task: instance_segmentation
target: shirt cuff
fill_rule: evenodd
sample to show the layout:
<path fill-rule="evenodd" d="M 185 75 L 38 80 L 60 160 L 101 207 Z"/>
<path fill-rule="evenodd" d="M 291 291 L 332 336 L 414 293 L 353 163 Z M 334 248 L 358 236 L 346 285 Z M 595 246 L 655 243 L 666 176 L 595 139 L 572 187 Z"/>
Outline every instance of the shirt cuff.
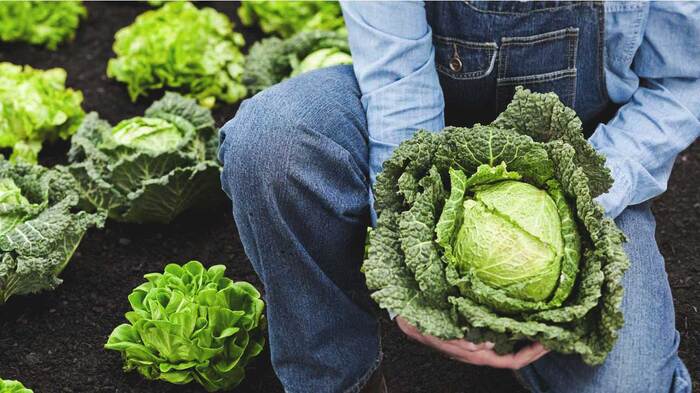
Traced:
<path fill-rule="evenodd" d="M 599 196 L 595 199 L 604 209 L 607 216 L 614 219 L 629 205 L 632 198 L 632 191 L 634 188 L 623 161 L 608 158 L 605 165 L 611 172 L 614 182 L 612 186 L 608 192 Z"/>

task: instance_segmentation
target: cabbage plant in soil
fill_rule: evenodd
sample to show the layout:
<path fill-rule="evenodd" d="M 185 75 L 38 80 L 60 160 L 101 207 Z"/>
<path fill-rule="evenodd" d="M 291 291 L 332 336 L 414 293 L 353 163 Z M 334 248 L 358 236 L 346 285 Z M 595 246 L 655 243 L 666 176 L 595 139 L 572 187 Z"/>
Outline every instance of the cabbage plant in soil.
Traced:
<path fill-rule="evenodd" d="M 68 174 L 36 165 L 22 163 L 12 164 L 0 158 L 0 306 L 12 296 L 51 290 L 58 286 L 62 281 L 58 276 L 67 265 L 88 228 L 103 225 L 105 217 L 101 214 L 93 214 L 79 210 L 77 185 L 73 178 Z"/>
<path fill-rule="evenodd" d="M 593 198 L 607 191 L 613 183 L 603 159 L 583 137 L 581 123 L 573 110 L 564 106 L 553 93 L 541 94 L 518 88 L 510 105 L 492 124 L 463 128 L 449 127 L 438 133 L 419 132 L 411 139 L 400 145 L 379 174 L 374 188 L 377 225 L 369 234 L 366 259 L 362 267 L 373 299 L 382 307 L 404 318 L 424 333 L 446 339 L 463 338 L 474 342 L 493 341 L 498 353 L 512 352 L 518 343 L 529 340 L 541 342 L 545 347 L 561 353 L 579 354 L 587 364 L 601 364 L 614 344 L 623 321 L 620 306 L 623 290 L 620 281 L 629 264 L 623 249 L 624 236 Z"/>
<path fill-rule="evenodd" d="M 1 1 L 0 6 L 0 40 L 9 42 L 18 41 L 24 41 L 34 45 L 42 45 L 51 50 L 56 50 L 59 44 L 65 41 L 73 39 L 81 19 L 87 17 L 87 11 L 80 1 Z"/>
<path fill-rule="evenodd" d="M 282 39 L 275 37 L 267 38 L 255 43 L 252 47 L 246 59 L 243 76 L 243 82 L 251 93 L 254 94 L 265 89 L 290 77 L 313 70 L 336 65 L 351 64 L 352 60 L 346 34 L 337 32 L 319 31 L 304 31 L 286 39 Z"/>
<path fill-rule="evenodd" d="M 168 223 L 184 210 L 197 205 L 210 205 L 221 198 L 219 181 L 220 166 L 216 159 L 218 136 L 210 110 L 197 105 L 194 99 L 187 98 L 175 93 L 166 93 L 162 99 L 153 103 L 146 111 L 144 116 L 127 119 L 113 127 L 94 113 L 89 114 L 73 138 L 69 155 L 70 165 L 64 168 L 78 180 L 82 205 L 87 209 L 106 211 L 110 218 L 119 221 L 141 223 L 145 222 Z"/>
<path fill-rule="evenodd" d="M 287 38 L 299 32 L 316 30 L 327 31 L 336 31 L 344 29 L 344 22 L 340 5 L 337 1 L 243 1 L 238 9 L 238 15 L 242 23 L 246 26 L 250 26 L 257 22 L 263 32 Z"/>
<path fill-rule="evenodd" d="M 238 385 L 244 378 L 246 365 L 264 349 L 264 304 L 258 291 L 250 284 L 243 281 L 235 282 L 224 276 L 226 266 L 216 265 L 206 269 L 200 262 L 191 261 L 183 265 L 167 264 L 163 273 L 152 273 L 145 276 L 147 282 L 135 288 L 129 298 L 132 310 L 125 314 L 129 322 L 116 327 L 109 338 L 105 348 L 118 351 L 123 355 L 125 371 L 135 370 L 147 379 L 160 380 L 176 384 L 185 384 L 195 381 L 211 392 L 230 389 Z"/>

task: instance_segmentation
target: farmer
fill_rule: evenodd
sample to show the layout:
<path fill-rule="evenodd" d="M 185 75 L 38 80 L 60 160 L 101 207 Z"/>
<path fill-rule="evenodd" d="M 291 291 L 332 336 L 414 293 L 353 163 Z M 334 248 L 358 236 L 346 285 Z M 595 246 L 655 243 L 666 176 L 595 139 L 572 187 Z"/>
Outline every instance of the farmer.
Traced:
<path fill-rule="evenodd" d="M 236 116 L 222 128 L 223 187 L 233 202 L 233 213 L 245 251 L 266 287 L 272 364 L 287 392 L 384 392 L 386 388 L 379 368 L 382 358 L 377 321 L 360 272 L 366 229 L 372 219 L 370 186 L 395 147 L 419 129 L 438 131 L 446 125 L 468 125 L 492 121 L 511 99 L 517 84 L 538 92 L 553 91 L 580 116 L 592 144 L 604 155 L 615 179 L 612 189 L 597 199 L 629 238 L 625 247 L 632 264 L 624 278 L 623 310 L 626 321 L 615 347 L 603 365 L 590 368 L 577 356 L 549 353 L 537 342 L 511 355 L 498 356 L 488 344 L 475 345 L 462 340 L 444 341 L 425 336 L 397 316 L 396 323 L 411 338 L 463 363 L 519 370 L 520 379 L 534 392 L 691 392 L 689 373 L 677 354 L 679 335 L 675 329 L 673 302 L 663 262 L 654 238 L 655 224 L 648 201 L 664 192 L 675 157 L 700 134 L 700 3 L 512 3 L 496 2 L 384 3 L 350 2 L 342 4 L 354 63 L 308 73 L 279 84 L 243 102 Z"/>

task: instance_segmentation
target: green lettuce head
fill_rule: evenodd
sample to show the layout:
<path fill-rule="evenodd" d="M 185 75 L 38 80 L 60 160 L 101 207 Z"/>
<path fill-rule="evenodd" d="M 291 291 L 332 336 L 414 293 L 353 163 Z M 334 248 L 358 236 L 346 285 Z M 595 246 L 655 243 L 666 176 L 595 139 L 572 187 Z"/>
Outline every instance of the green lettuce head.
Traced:
<path fill-rule="evenodd" d="M 209 110 L 197 105 L 196 101 L 173 93 L 166 93 L 163 99 L 156 102 L 146 111 L 145 116 L 125 120 L 113 127 L 93 113 L 88 115 L 73 139 L 69 157 L 71 164 L 66 168 L 78 181 L 82 205 L 87 209 L 106 211 L 111 219 L 126 222 L 145 222 L 168 223 L 185 210 L 198 205 L 209 206 L 221 199 L 219 180 L 220 166 L 216 158 L 218 139 L 213 119 Z"/>
<path fill-rule="evenodd" d="M 4 380 L 0 379 L 0 393 L 33 393 L 33 391 L 29 389 L 25 388 L 23 384 L 17 381 L 13 380 Z"/>
<path fill-rule="evenodd" d="M 275 37 L 267 38 L 255 43 L 251 48 L 249 54 L 246 59 L 243 76 L 243 82 L 252 94 L 259 92 L 292 76 L 317 69 L 338 65 L 352 63 L 349 46 L 346 33 L 340 32 L 318 31 L 304 31 L 286 39 L 282 39 Z"/>
<path fill-rule="evenodd" d="M 264 349 L 264 304 L 258 291 L 248 282 L 234 282 L 224 276 L 225 266 L 217 265 L 206 269 L 196 260 L 182 265 L 172 264 L 166 265 L 164 273 L 154 273 L 146 275 L 147 282 L 134 289 L 128 300 L 133 310 L 125 314 L 129 323 L 118 326 L 111 334 L 105 348 L 122 352 L 126 371 L 135 370 L 148 379 L 165 381 L 176 384 L 198 383 L 210 392 L 232 389 L 244 379 L 246 365 Z"/>
<path fill-rule="evenodd" d="M 0 306 L 12 296 L 39 292 L 56 288 L 63 281 L 57 277 L 67 265 L 87 230 L 94 226 L 102 226 L 105 218 L 102 214 L 91 214 L 78 208 L 77 184 L 69 174 L 35 165 L 20 163 L 13 164 L 0 158 Z"/>
<path fill-rule="evenodd" d="M 367 253 L 363 268 L 372 296 L 381 306 L 401 316 L 424 333 L 446 339 L 463 338 L 474 342 L 493 341 L 498 353 L 511 352 L 517 343 L 524 340 L 537 341 L 556 352 L 580 354 L 587 364 L 601 364 L 614 344 L 623 321 L 619 307 L 622 297 L 621 279 L 629 264 L 622 247 L 624 236 L 593 199 L 611 187 L 612 180 L 604 162 L 583 137 L 580 121 L 573 110 L 565 107 L 554 94 L 539 94 L 518 88 L 511 104 L 492 124 L 462 128 L 448 127 L 440 133 L 420 132 L 397 148 L 377 178 L 374 191 L 378 216 L 377 225 L 369 234 Z"/>
<path fill-rule="evenodd" d="M 0 41 L 22 41 L 37 45 L 42 45 L 51 50 L 56 50 L 61 43 L 73 39 L 81 19 L 87 17 L 87 11 L 80 1 L 0 1 Z"/>
<path fill-rule="evenodd" d="M 243 36 L 233 30 L 233 25 L 226 15 L 207 7 L 199 9 L 190 2 L 172 1 L 155 10 L 148 11 L 138 16 L 133 24 L 116 32 L 113 49 L 117 57 L 109 60 L 107 71 L 108 76 L 126 84 L 132 101 L 154 90 L 165 88 L 181 92 L 197 99 L 202 106 L 211 107 L 218 101 L 234 104 L 247 94 L 241 80 L 245 58 L 241 51 L 245 42 Z"/>
<path fill-rule="evenodd" d="M 245 26 L 251 26 L 257 22 L 264 33 L 273 34 L 287 38 L 299 32 L 316 30 L 325 31 L 335 31 L 344 29 L 344 22 L 340 5 L 337 1 L 243 1 L 238 9 L 238 14 L 241 21 Z"/>

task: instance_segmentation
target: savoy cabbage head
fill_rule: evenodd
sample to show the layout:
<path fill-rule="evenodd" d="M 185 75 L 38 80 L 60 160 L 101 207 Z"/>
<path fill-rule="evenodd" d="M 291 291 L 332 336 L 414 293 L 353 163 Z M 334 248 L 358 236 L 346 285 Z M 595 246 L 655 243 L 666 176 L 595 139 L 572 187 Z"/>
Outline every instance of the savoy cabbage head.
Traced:
<path fill-rule="evenodd" d="M 493 341 L 499 354 L 512 351 L 516 343 L 523 340 L 540 341 L 546 348 L 563 353 L 578 353 L 587 364 L 601 364 L 614 344 L 624 319 L 619 308 L 622 296 L 621 278 L 629 263 L 622 247 L 624 236 L 593 199 L 611 186 L 612 180 L 604 162 L 583 137 L 580 121 L 573 110 L 565 107 L 554 94 L 537 94 L 519 88 L 507 109 L 491 124 L 462 128 L 448 127 L 440 133 L 420 132 L 398 147 L 379 175 L 375 186 L 377 225 L 370 233 L 363 270 L 373 298 L 383 307 L 401 316 L 424 333 L 446 339 L 463 338 L 476 342 Z"/>
<path fill-rule="evenodd" d="M 113 49 L 117 56 L 108 62 L 107 75 L 127 84 L 129 95 L 133 101 L 152 90 L 166 88 L 179 91 L 195 98 L 204 106 L 211 107 L 218 101 L 233 103 L 246 96 L 246 90 L 241 81 L 244 59 L 240 49 L 244 44 L 244 36 L 233 31 L 233 25 L 226 15 L 207 7 L 199 9 L 191 2 L 169 2 L 159 9 L 147 11 L 136 18 L 135 23 L 116 32 Z"/>
<path fill-rule="evenodd" d="M 54 289 L 62 282 L 58 277 L 70 260 L 86 231 L 93 226 L 102 226 L 105 217 L 100 214 L 92 214 L 78 209 L 78 201 L 77 184 L 69 174 L 35 165 L 21 163 L 13 164 L 0 159 L 0 304 L 4 303 L 13 295 L 20 295 Z"/>
<path fill-rule="evenodd" d="M 122 353 L 125 371 L 135 370 L 147 379 L 160 380 L 175 384 L 199 383 L 209 392 L 232 389 L 245 378 L 245 368 L 251 360 L 262 352 L 264 345 L 264 303 L 255 287 L 244 281 L 235 282 L 224 276 L 226 266 L 218 265 L 206 269 L 200 262 L 191 261 L 183 265 L 167 264 L 163 273 L 152 273 L 145 276 L 147 282 L 134 289 L 129 298 L 132 310 L 125 314 L 129 322 L 115 327 L 104 348 Z"/>
<path fill-rule="evenodd" d="M 220 166 L 216 159 L 218 139 L 213 119 L 209 110 L 198 105 L 195 100 L 183 97 L 175 93 L 166 93 L 162 99 L 153 103 L 143 116 L 125 120 L 113 127 L 94 113 L 89 114 L 73 138 L 69 156 L 70 165 L 66 168 L 78 181 L 82 204 L 86 208 L 106 211 L 111 219 L 127 222 L 149 222 L 168 223 L 184 210 L 206 200 L 215 201 L 220 194 L 219 178 Z"/>
<path fill-rule="evenodd" d="M 351 64 L 352 60 L 346 34 L 337 32 L 319 31 L 304 31 L 286 39 L 282 39 L 275 37 L 267 38 L 255 43 L 252 47 L 246 59 L 243 77 L 243 82 L 252 94 L 259 92 L 290 77 L 312 70 L 343 64 Z"/>
<path fill-rule="evenodd" d="M 80 1 L 0 1 L 0 41 L 23 41 L 36 45 L 43 45 L 52 50 L 57 49 L 58 45 L 64 41 L 73 39 L 81 19 L 87 17 L 87 11 Z"/>

